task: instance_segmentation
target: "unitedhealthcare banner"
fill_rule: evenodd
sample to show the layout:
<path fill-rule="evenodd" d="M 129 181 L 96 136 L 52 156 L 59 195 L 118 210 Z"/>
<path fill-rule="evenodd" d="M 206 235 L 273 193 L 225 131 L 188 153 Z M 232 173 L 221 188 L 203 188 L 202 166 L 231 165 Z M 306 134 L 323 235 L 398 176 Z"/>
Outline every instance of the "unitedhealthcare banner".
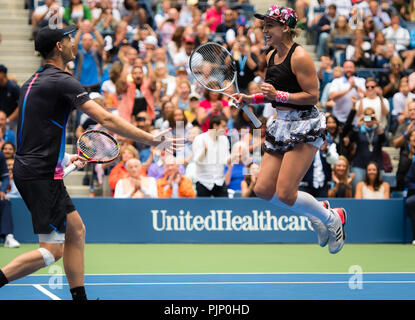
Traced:
<path fill-rule="evenodd" d="M 86 226 L 86 241 L 90 243 L 315 243 L 317 238 L 308 219 L 289 210 L 276 207 L 263 200 L 255 199 L 202 198 L 194 199 L 122 199 L 100 198 L 74 198 L 74 203 Z M 405 215 L 403 199 L 376 200 L 330 199 L 332 207 L 344 207 L 348 213 L 348 220 L 346 225 L 347 243 L 365 243 L 388 242 L 402 243 L 410 240 L 409 224 Z M 12 212 L 14 220 L 16 239 L 22 242 L 37 242 L 37 236 L 33 235 L 30 214 L 21 199 L 12 199 Z"/>

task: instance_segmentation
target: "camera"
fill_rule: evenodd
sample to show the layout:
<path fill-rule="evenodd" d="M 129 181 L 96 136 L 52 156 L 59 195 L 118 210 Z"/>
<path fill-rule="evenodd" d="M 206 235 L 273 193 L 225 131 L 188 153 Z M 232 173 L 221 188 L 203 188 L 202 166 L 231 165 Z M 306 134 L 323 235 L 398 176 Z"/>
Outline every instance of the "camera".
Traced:
<path fill-rule="evenodd" d="M 375 119 L 374 118 L 374 117 L 367 115 L 366 116 L 365 115 L 363 119 L 364 121 L 365 122 L 369 122 Z"/>

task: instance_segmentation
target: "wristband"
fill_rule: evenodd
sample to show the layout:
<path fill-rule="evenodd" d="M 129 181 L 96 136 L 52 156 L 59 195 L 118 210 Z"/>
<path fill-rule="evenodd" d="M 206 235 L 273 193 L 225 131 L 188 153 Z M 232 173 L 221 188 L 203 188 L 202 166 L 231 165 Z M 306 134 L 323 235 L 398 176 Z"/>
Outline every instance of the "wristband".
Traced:
<path fill-rule="evenodd" d="M 255 104 L 263 104 L 265 100 L 265 98 L 263 94 L 261 93 L 257 93 L 259 94 L 254 94 L 252 97 L 254 105 Z"/>
<path fill-rule="evenodd" d="M 289 93 L 284 91 L 278 91 L 277 90 L 276 95 L 275 101 L 281 103 L 287 103 L 289 99 Z"/>

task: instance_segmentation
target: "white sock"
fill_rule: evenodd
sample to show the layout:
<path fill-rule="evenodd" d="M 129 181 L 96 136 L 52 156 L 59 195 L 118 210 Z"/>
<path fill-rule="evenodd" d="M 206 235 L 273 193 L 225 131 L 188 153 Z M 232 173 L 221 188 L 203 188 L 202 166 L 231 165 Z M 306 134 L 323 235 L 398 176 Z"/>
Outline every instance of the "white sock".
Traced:
<path fill-rule="evenodd" d="M 328 209 L 324 208 L 322 204 L 310 194 L 302 191 L 298 191 L 298 195 L 296 200 L 293 206 L 289 206 L 279 200 L 276 193 L 269 202 L 277 206 L 291 210 L 297 213 L 297 214 L 309 216 L 310 215 L 314 216 L 321 220 L 323 224 L 327 225 L 327 223 L 330 217 L 330 212 Z"/>

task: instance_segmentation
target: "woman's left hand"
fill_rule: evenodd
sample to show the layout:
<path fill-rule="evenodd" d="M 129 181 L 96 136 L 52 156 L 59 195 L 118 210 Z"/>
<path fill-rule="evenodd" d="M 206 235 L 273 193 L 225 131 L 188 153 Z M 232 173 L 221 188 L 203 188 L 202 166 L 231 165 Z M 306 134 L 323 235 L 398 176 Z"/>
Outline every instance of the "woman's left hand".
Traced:
<path fill-rule="evenodd" d="M 87 161 L 83 158 L 78 155 L 75 154 L 70 156 L 69 164 L 76 164 L 74 165 L 78 168 L 76 169 L 81 169 L 85 167 L 87 163 Z"/>
<path fill-rule="evenodd" d="M 267 99 L 271 100 L 275 100 L 277 92 L 273 85 L 264 82 L 264 83 L 261 84 L 261 91 Z"/>

